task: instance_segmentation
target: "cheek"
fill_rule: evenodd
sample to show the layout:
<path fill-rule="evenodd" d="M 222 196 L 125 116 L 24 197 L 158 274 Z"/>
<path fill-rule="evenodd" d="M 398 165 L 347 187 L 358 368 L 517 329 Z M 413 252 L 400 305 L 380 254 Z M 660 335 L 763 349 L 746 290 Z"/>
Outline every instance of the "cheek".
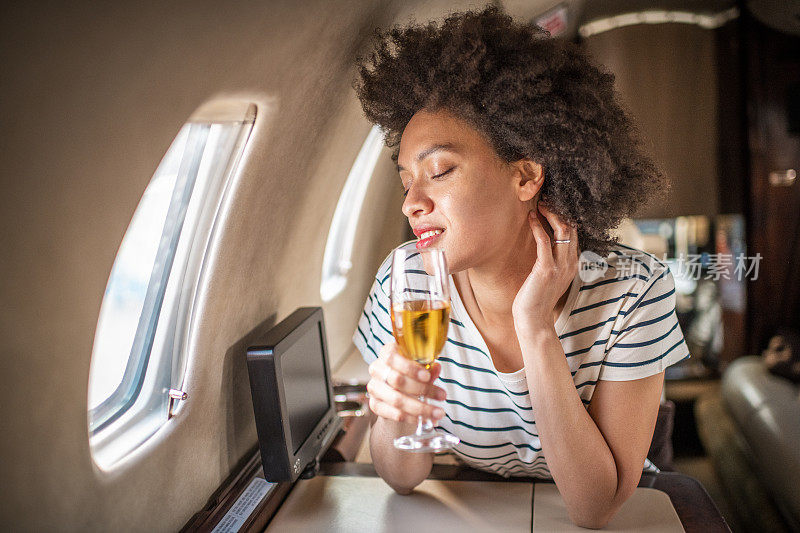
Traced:
<path fill-rule="evenodd" d="M 476 194 L 466 209 L 470 215 L 468 220 L 474 231 L 480 234 L 494 235 L 495 240 L 500 234 L 507 233 L 519 216 L 519 206 L 516 200 L 501 195 L 499 191 L 489 189 Z"/>
<path fill-rule="evenodd" d="M 469 238 L 486 231 L 490 231 L 494 225 L 494 219 L 497 214 L 497 205 L 491 198 L 487 198 L 485 194 L 452 194 L 443 198 L 441 204 L 449 223 L 459 236 Z"/>
<path fill-rule="evenodd" d="M 453 195 L 443 199 L 442 206 L 447 214 L 448 222 L 452 230 L 453 244 L 459 247 L 452 252 L 472 252 L 476 249 L 486 249 L 497 244 L 502 244 L 502 237 L 514 232 L 509 232 L 515 218 L 514 205 L 510 205 L 508 199 L 499 198 L 488 189 L 471 194 L 457 197 Z"/>

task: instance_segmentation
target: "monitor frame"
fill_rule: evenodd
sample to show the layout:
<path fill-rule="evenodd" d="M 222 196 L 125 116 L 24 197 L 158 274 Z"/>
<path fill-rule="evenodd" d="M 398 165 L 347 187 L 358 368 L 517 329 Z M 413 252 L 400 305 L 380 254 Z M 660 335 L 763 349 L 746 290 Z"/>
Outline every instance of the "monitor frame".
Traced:
<path fill-rule="evenodd" d="M 298 309 L 278 324 L 261 334 L 247 350 L 247 364 L 257 432 L 265 477 L 267 481 L 274 482 L 294 481 L 305 473 L 310 477 L 317 467 L 318 460 L 338 433 L 342 423 L 336 412 L 322 307 L 305 307 Z M 293 446 L 281 361 L 293 345 L 307 333 L 315 329 L 319 330 L 328 407 L 295 453 Z"/>

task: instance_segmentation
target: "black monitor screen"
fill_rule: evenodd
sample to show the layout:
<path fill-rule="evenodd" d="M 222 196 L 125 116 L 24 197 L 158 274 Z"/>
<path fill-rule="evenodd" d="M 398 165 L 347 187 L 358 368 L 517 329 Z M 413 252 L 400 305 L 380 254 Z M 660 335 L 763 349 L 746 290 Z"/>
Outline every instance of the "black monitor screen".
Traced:
<path fill-rule="evenodd" d="M 292 447 L 296 453 L 330 406 L 328 397 L 320 328 L 318 324 L 306 332 L 293 344 L 281 358 L 281 364 L 286 404 L 289 417 Z"/>

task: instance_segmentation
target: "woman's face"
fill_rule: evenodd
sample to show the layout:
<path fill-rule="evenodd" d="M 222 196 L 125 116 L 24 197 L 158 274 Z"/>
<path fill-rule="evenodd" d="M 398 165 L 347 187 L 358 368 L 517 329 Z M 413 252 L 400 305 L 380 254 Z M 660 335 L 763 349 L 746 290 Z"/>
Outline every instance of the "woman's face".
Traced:
<path fill-rule="evenodd" d="M 541 186 L 541 167 L 527 160 L 508 164 L 500 158 L 483 135 L 466 122 L 445 111 L 419 111 L 410 120 L 402 135 L 398 159 L 398 165 L 403 186 L 407 192 L 402 209 L 418 239 L 417 248 L 434 246 L 444 250 L 452 273 L 506 259 L 510 254 L 524 252 L 518 248 L 531 242 L 527 216 L 533 205 L 531 201 Z"/>

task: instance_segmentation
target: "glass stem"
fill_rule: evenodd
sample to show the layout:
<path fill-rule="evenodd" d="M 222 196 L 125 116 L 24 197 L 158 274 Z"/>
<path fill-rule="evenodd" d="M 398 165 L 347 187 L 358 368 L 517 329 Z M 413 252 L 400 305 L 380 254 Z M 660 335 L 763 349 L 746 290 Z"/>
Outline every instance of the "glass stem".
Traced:
<path fill-rule="evenodd" d="M 432 433 L 434 428 L 433 423 L 430 418 L 424 417 L 421 414 L 418 418 L 418 422 L 416 430 L 415 435 L 419 436 L 426 435 Z M 423 403 L 427 404 L 426 397 L 424 396 L 418 396 L 419 400 Z"/>

